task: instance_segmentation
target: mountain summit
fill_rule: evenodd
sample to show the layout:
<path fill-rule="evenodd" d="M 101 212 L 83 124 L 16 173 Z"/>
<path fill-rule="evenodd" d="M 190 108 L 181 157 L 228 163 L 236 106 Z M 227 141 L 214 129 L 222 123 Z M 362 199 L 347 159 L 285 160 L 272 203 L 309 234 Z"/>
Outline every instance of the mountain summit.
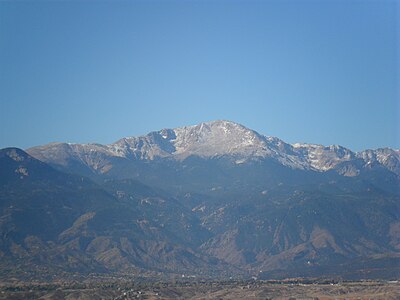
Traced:
<path fill-rule="evenodd" d="M 165 159 L 181 161 L 189 157 L 213 158 L 218 157 L 230 157 L 233 162 L 239 164 L 254 160 L 267 159 L 275 161 L 279 164 L 295 169 L 310 170 L 321 172 L 332 170 L 346 176 L 357 176 L 364 170 L 378 167 L 385 168 L 400 176 L 400 150 L 386 149 L 368 150 L 356 153 L 342 146 L 328 146 L 309 144 L 289 144 L 275 137 L 268 137 L 260 134 L 235 122 L 220 120 L 172 129 L 164 129 L 150 133 L 144 136 L 123 138 L 110 145 L 88 144 L 52 143 L 47 145 L 34 147 L 27 150 L 32 156 L 56 167 L 86 170 L 87 174 L 94 173 L 106 174 L 114 167 L 116 162 L 123 160 L 134 161 L 148 161 L 156 159 Z"/>
<path fill-rule="evenodd" d="M 152 159 L 157 156 L 163 157 L 170 156 L 180 159 L 193 155 L 204 157 L 211 157 L 225 155 L 230 155 L 244 157 L 261 157 L 272 154 L 267 141 L 265 137 L 252 130 L 247 128 L 242 125 L 228 121 L 214 121 L 191 126 L 187 126 L 174 129 L 164 129 L 157 132 L 153 132 L 143 137 L 131 137 L 122 139 L 114 144 L 110 145 L 116 152 L 121 151 L 125 154 L 129 152 L 146 159 Z"/>
<path fill-rule="evenodd" d="M 37 267 L 45 268 L 43 274 L 65 270 L 73 272 L 170 272 L 174 274 L 219 274 L 228 278 L 234 274 L 254 274 L 263 278 L 338 276 L 345 278 L 398 278 L 400 247 L 399 187 L 400 183 L 399 150 L 386 149 L 368 150 L 358 153 L 337 145 L 289 144 L 275 137 L 267 137 L 243 126 L 229 121 L 214 121 L 186 127 L 156 131 L 143 136 L 123 138 L 110 145 L 54 143 L 29 149 L 25 152 L 14 148 L 0 150 L 0 204 L 3 212 L 0 216 L 0 272 L 18 265 L 22 274 Z"/>

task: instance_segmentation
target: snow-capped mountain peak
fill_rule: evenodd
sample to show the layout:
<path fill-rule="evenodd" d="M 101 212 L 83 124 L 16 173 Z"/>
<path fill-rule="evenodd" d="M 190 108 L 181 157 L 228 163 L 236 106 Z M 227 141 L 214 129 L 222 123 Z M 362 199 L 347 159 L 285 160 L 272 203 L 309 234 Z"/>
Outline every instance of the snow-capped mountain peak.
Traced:
<path fill-rule="evenodd" d="M 185 127 L 174 129 L 176 138 L 172 141 L 176 150 L 175 155 L 181 155 L 185 156 L 194 155 L 204 156 L 229 155 L 233 155 L 246 156 L 250 155 L 255 156 L 264 156 L 266 149 L 266 144 L 262 137 L 256 132 L 236 123 L 228 121 L 214 121 L 212 122 L 202 123 L 198 125 Z"/>
<path fill-rule="evenodd" d="M 168 159 L 181 161 L 190 156 L 196 156 L 205 158 L 222 157 L 231 157 L 235 163 L 240 164 L 253 160 L 266 159 L 271 159 L 285 166 L 296 169 L 312 170 L 322 172 L 334 169 L 340 174 L 348 176 L 356 176 L 364 166 L 375 164 L 382 166 L 399 175 L 400 175 L 400 151 L 389 149 L 368 150 L 358 153 L 353 152 L 347 148 L 337 145 L 326 146 L 314 144 L 297 143 L 292 145 L 285 142 L 276 137 L 270 137 L 262 135 L 240 124 L 224 120 L 217 120 L 179 128 L 156 131 L 143 136 L 123 138 L 114 143 L 108 145 L 92 144 L 78 144 L 56 143 L 35 147 L 27 150 L 31 155 L 43 161 L 63 166 L 71 163 L 82 164 L 95 172 L 108 172 L 112 167 L 111 159 L 121 159 L 147 161 L 158 159 Z"/>

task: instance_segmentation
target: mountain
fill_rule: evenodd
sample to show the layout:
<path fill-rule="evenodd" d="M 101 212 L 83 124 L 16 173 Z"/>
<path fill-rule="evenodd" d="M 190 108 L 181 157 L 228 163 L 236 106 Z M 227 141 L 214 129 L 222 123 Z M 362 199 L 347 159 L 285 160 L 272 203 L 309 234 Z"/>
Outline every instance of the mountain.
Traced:
<path fill-rule="evenodd" d="M 32 157 L 22 150 L 15 148 L 0 149 L 0 168 L 1 172 L 0 191 L 0 276 L 25 276 L 39 273 L 43 276 L 53 276 L 61 272 L 87 274 L 91 272 L 145 272 L 149 270 L 165 272 L 203 270 L 213 270 L 218 262 L 215 258 L 210 268 L 210 258 L 205 255 L 198 254 L 190 247 L 195 247 L 202 243 L 198 240 L 210 237 L 208 231 L 200 227 L 198 219 L 174 199 L 165 197 L 152 189 L 132 180 L 121 182 L 108 181 L 101 187 L 87 178 L 63 173 Z"/>
<path fill-rule="evenodd" d="M 308 144 L 289 144 L 275 137 L 267 137 L 243 126 L 229 121 L 215 121 L 174 129 L 164 129 L 144 136 L 124 138 L 110 145 L 53 143 L 28 149 L 26 153 L 18 149 L 2 149 L 0 157 L 1 186 L 0 193 L 3 206 L 1 236 L 5 237 L 0 269 L 7 270 L 7 262 L 18 262 L 23 270 L 32 265 L 71 272 L 127 272 L 138 274 L 145 272 L 184 273 L 205 276 L 255 276 L 263 278 L 278 278 L 298 276 L 337 276 L 349 279 L 372 278 L 397 278 L 400 271 L 400 194 L 399 151 L 388 148 L 355 152 L 340 146 L 327 146 Z M 26 242 L 33 235 L 47 251 L 34 252 L 35 248 Z M 9 217 L 11 206 L 17 211 L 25 211 L 24 222 Z M 61 253 L 63 260 L 49 254 L 54 252 Z M 38 210 L 31 210 L 32 202 Z M 39 220 L 38 230 L 33 226 Z M 21 233 L 11 235 L 7 231 Z M 16 252 L 9 249 L 23 249 Z M 27 255 L 18 256 L 21 251 Z"/>
<path fill-rule="evenodd" d="M 377 168 L 384 168 L 400 176 L 400 151 L 387 148 L 374 150 L 368 150 L 356 153 L 346 148 L 339 146 L 327 146 L 308 144 L 289 144 L 275 137 L 264 136 L 239 124 L 228 121 L 214 121 L 197 125 L 173 129 L 165 129 L 139 137 L 126 137 L 110 145 L 90 144 L 78 144 L 56 143 L 31 148 L 26 151 L 34 157 L 63 170 L 68 170 L 89 175 L 106 175 L 113 172 L 112 168 L 118 168 L 118 164 L 128 164 L 134 162 L 153 161 L 159 159 L 166 159 L 181 161 L 193 156 L 210 159 L 223 156 L 229 156 L 237 165 L 249 160 L 270 159 L 279 164 L 295 169 L 310 170 L 322 172 L 333 170 L 345 176 L 357 176 L 366 169 Z"/>

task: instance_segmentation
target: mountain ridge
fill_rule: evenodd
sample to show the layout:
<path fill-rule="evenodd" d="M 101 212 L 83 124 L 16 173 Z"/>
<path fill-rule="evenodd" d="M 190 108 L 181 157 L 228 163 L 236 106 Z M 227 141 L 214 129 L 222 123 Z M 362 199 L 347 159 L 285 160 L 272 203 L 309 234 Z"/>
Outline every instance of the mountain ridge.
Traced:
<path fill-rule="evenodd" d="M 322 172 L 336 169 L 340 174 L 348 176 L 355 176 L 359 174 L 362 168 L 369 167 L 373 164 L 379 164 L 400 176 L 400 150 L 384 148 L 354 152 L 347 148 L 337 145 L 326 146 L 315 144 L 299 143 L 289 144 L 276 137 L 268 137 L 237 123 L 224 120 L 205 122 L 195 125 L 156 131 L 137 137 L 125 137 L 111 144 L 103 145 L 95 143 L 87 144 L 52 143 L 27 149 L 28 153 L 41 160 L 54 165 L 65 165 L 70 157 L 76 163 L 80 162 L 94 172 L 107 173 L 111 164 L 104 164 L 104 160 L 108 158 L 119 158 L 131 160 L 143 160 L 166 159 L 183 160 L 190 156 L 196 156 L 208 158 L 220 156 L 230 156 L 237 159 L 235 163 L 242 163 L 247 160 L 271 158 L 286 166 L 296 169 L 304 169 Z M 348 165 L 343 167 L 343 163 Z"/>
<path fill-rule="evenodd" d="M 290 145 L 277 138 L 263 136 L 240 125 L 223 121 L 177 129 L 165 129 L 140 137 L 120 140 L 111 145 L 52 144 L 31 150 L 36 158 L 20 149 L 8 148 L 0 151 L 0 265 L 0 275 L 8 276 L 13 264 L 17 264 L 22 274 L 37 268 L 53 274 L 61 270 L 68 272 L 132 273 L 160 272 L 164 274 L 192 274 L 202 276 L 247 276 L 251 274 L 265 278 L 282 278 L 295 276 L 342 276 L 348 278 L 397 278 L 400 243 L 398 236 L 400 228 L 400 177 L 397 173 L 398 152 L 386 149 L 364 152 L 364 158 L 341 146 Z"/>

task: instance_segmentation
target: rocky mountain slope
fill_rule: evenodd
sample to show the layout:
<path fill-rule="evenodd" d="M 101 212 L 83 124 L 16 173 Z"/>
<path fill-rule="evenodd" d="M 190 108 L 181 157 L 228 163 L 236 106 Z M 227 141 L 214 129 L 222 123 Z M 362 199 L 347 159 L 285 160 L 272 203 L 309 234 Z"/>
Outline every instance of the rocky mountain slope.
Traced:
<path fill-rule="evenodd" d="M 167 272 L 179 271 L 184 272 L 211 272 L 218 267 L 218 260 L 213 259 L 213 265 L 209 262 L 212 258 L 195 252 L 192 248 L 200 245 L 203 239 L 207 239 L 210 235 L 207 230 L 201 227 L 198 219 L 174 199 L 168 198 L 137 182 L 108 182 L 101 187 L 84 177 L 62 173 L 35 159 L 20 149 L 7 148 L 0 150 L 0 168 L 1 172 L 0 193 L 0 275 L 4 276 L 41 273 L 50 276 L 60 272 L 78 272 L 84 274 L 92 272 L 123 272 L 138 273 L 148 270 Z M 114 188 L 118 188 L 118 192 L 113 195 Z"/>
<path fill-rule="evenodd" d="M 368 150 L 357 153 L 343 147 L 306 144 L 288 144 L 277 138 L 264 136 L 233 122 L 217 121 L 175 129 L 166 129 L 140 137 L 124 138 L 110 145 L 53 143 L 28 149 L 27 153 L 15 148 L 2 149 L 0 153 L 0 233 L 2 237 L 0 268 L 4 274 L 9 274 L 11 265 L 17 263 L 24 272 L 35 267 L 72 272 L 127 272 L 131 274 L 144 272 L 181 273 L 206 276 L 254 276 L 266 278 L 277 278 L 297 276 L 340 276 L 344 278 L 397 278 L 400 270 L 399 150 L 386 149 Z"/>
<path fill-rule="evenodd" d="M 356 153 L 346 148 L 339 146 L 327 146 L 308 144 L 297 144 L 291 145 L 275 137 L 267 137 L 236 123 L 228 121 L 214 121 L 197 125 L 173 129 L 164 129 L 157 132 L 152 132 L 145 136 L 124 138 L 110 145 L 55 143 L 31 148 L 26 151 L 31 155 L 45 162 L 65 170 L 69 169 L 90 172 L 97 174 L 108 174 L 116 164 L 128 161 L 150 161 L 158 159 L 169 159 L 181 161 L 188 157 L 193 156 L 204 158 L 212 158 L 224 156 L 230 156 L 237 165 L 250 160 L 265 159 L 271 159 L 282 165 L 295 169 L 311 170 L 323 172 L 334 170 L 343 175 L 350 176 L 356 176 L 365 169 L 381 167 L 400 175 L 400 151 L 387 148 L 374 150 L 368 150 Z"/>

